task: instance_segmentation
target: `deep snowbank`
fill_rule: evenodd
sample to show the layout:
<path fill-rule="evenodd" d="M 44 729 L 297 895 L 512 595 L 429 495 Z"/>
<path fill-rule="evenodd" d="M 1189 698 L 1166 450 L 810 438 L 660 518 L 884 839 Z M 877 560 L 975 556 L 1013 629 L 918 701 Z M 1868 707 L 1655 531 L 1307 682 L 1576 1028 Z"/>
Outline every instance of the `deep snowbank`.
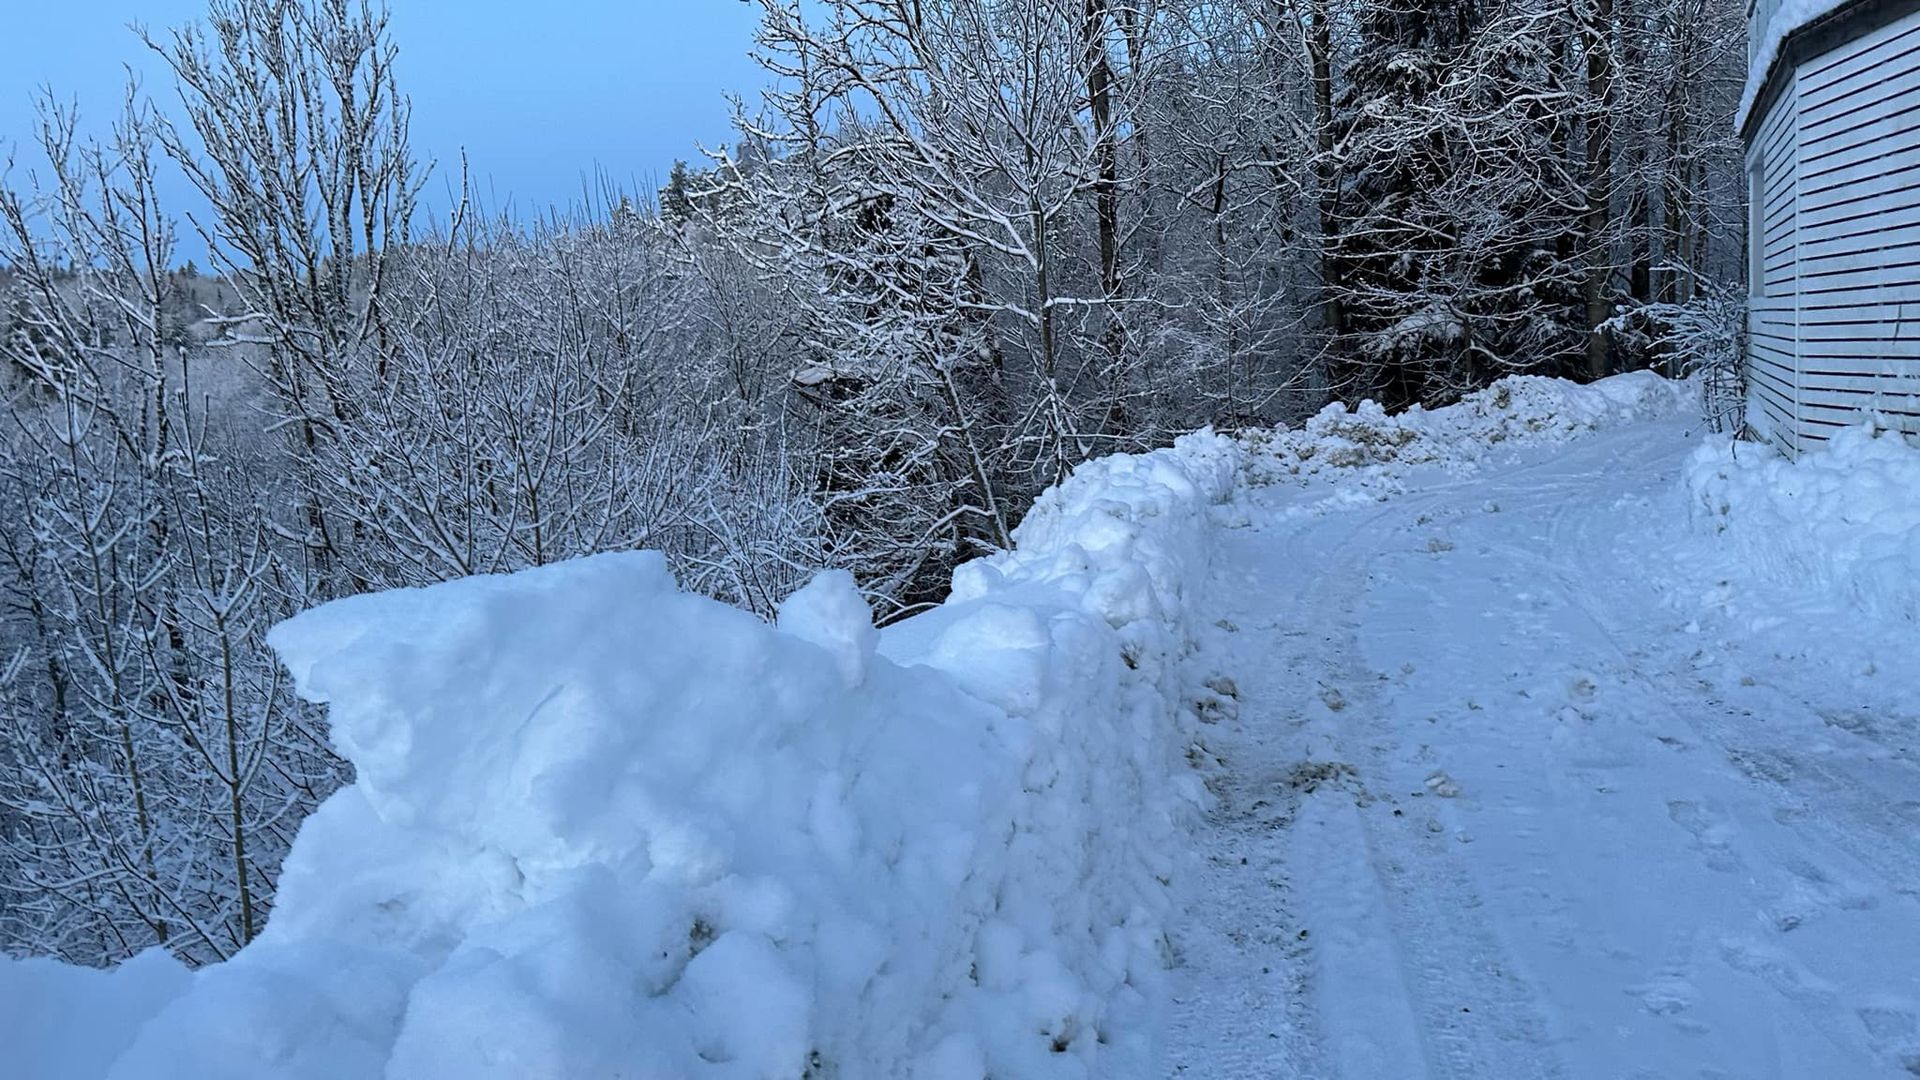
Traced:
<path fill-rule="evenodd" d="M 0 1075 L 31 1080 L 94 1080 L 104 1074 L 146 1021 L 186 990 L 191 977 L 187 968 L 162 950 L 152 949 L 109 971 L 69 965 L 47 958 L 11 959 L 0 955 Z"/>
<path fill-rule="evenodd" d="M 1864 426 L 1840 431 L 1825 449 L 1807 452 L 1791 462 L 1769 446 L 1716 439 L 1704 443 L 1688 462 L 1686 481 L 1696 522 L 1734 552 L 1738 571 L 1836 608 L 1850 608 L 1877 617 L 1920 622 L 1920 451 L 1896 433 L 1881 433 Z"/>
<path fill-rule="evenodd" d="M 305 696 L 328 703 L 336 739 L 359 775 L 306 822 L 283 871 L 278 905 L 264 936 L 230 962 L 198 973 L 191 990 L 145 1028 L 111 1074 L 119 1078 L 594 1077 L 1085 1077 L 1142 1073 L 1149 1059 L 1165 947 L 1162 927 L 1184 811 L 1202 796 L 1182 761 L 1192 695 L 1188 597 L 1207 564 L 1209 507 L 1233 488 L 1238 444 L 1203 433 L 1162 452 L 1092 461 L 1040 501 L 1016 534 L 1017 550 L 960 568 L 948 605 L 879 634 L 845 575 L 824 575 L 788 602 L 775 626 L 678 589 L 655 554 L 608 555 L 519 574 L 348 599 L 296 617 L 271 635 Z"/>
<path fill-rule="evenodd" d="M 1561 443 L 1593 431 L 1639 421 L 1696 414 L 1700 404 L 1698 386 L 1643 371 L 1617 375 L 1585 385 L 1539 376 L 1509 376 L 1453 405 L 1429 410 L 1417 407 L 1392 416 L 1371 400 L 1352 410 L 1339 403 L 1330 404 L 1300 428 L 1250 434 L 1249 479 L 1266 484 L 1339 481 L 1329 495 L 1332 504 L 1371 500 L 1401 490 L 1408 473 L 1427 466 L 1458 472 L 1470 471 L 1501 448 Z"/>

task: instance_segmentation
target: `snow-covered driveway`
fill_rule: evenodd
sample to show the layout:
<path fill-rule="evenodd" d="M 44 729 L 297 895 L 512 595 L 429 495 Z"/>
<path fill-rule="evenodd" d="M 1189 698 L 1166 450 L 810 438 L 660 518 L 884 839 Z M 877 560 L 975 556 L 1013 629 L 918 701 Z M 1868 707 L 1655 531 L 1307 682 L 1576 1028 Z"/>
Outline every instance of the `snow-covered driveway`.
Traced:
<path fill-rule="evenodd" d="M 1237 680 L 1239 702 L 1206 731 L 1219 801 L 1200 834 L 1206 868 L 1187 897 L 1165 1071 L 1173 1076 L 1492 1080 L 1550 1077 L 1856 1078 L 1920 1074 L 1920 694 L 1901 696 L 1920 688 L 1920 660 L 1874 674 L 1886 695 L 1864 709 L 1852 680 L 1833 678 L 1818 639 L 1797 652 L 1698 622 L 1701 567 L 1679 568 L 1667 543 L 1685 514 L 1676 476 L 1697 441 L 1679 421 L 1624 426 L 1561 446 L 1524 451 L 1467 479 L 1433 475 L 1391 501 L 1306 513 L 1294 487 L 1257 494 L 1250 524 L 1227 532 L 1215 582 L 1218 664 Z"/>

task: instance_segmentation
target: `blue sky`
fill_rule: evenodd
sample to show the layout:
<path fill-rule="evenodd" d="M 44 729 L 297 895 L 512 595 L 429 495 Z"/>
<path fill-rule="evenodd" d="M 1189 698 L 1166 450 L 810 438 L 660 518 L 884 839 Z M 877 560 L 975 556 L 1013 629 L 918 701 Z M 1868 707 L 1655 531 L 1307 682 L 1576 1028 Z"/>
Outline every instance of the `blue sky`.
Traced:
<path fill-rule="evenodd" d="M 576 200 L 584 177 L 602 169 L 619 184 L 652 188 L 677 158 L 697 159 L 697 144 L 714 145 L 729 139 L 729 90 L 752 96 L 762 79 L 749 57 L 755 8 L 736 0 L 390 0 L 403 91 L 412 97 L 415 152 L 441 163 L 428 192 L 436 195 L 457 178 L 459 153 L 465 148 L 488 203 L 529 211 Z M 8 0 L 0 17 L 0 144 L 24 144 L 33 132 L 32 94 L 43 85 L 79 102 L 84 114 L 104 119 L 118 102 L 125 63 L 137 64 L 153 96 L 170 101 L 171 87 L 126 26 L 137 20 L 159 29 L 192 19 L 204 11 L 204 0 Z"/>

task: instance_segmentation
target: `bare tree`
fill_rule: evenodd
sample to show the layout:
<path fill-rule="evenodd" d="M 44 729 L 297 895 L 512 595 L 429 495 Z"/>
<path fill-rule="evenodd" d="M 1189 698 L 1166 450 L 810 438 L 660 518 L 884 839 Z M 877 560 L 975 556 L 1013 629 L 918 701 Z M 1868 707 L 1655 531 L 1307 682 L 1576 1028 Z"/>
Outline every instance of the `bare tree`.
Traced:
<path fill-rule="evenodd" d="M 232 342 L 264 346 L 266 375 L 280 400 L 310 487 L 321 482 L 308 459 L 319 445 L 352 419 L 357 407 L 346 371 L 352 357 L 370 351 L 376 373 L 384 374 L 396 345 L 387 297 L 393 265 L 406 251 L 422 175 L 411 154 L 408 130 L 411 106 L 398 90 L 387 11 L 366 0 L 210 0 L 207 18 L 160 37 L 142 30 L 146 44 L 169 65 L 177 81 L 187 128 L 163 127 L 164 145 L 214 211 L 211 221 L 196 223 L 216 269 L 237 289 L 243 306 L 221 318 Z M 305 507 L 307 539 L 326 589 L 353 588 L 356 583 L 327 580 L 339 546 L 316 492 L 309 492 Z"/>

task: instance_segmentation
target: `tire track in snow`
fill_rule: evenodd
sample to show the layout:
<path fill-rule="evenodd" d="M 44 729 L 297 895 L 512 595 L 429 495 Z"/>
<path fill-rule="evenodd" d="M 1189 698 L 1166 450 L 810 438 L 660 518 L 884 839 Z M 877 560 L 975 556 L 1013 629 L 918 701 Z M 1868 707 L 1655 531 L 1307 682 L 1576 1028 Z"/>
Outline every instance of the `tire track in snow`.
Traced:
<path fill-rule="evenodd" d="M 1258 661 L 1267 618 L 1234 602 L 1215 605 L 1229 615 L 1204 647 L 1214 654 L 1214 666 L 1236 679 L 1237 707 L 1204 732 L 1204 742 L 1220 761 L 1207 782 L 1214 796 L 1186 898 L 1188 917 L 1175 927 L 1174 997 L 1164 1072 L 1175 1077 L 1326 1077 L 1320 1050 L 1323 1040 L 1307 989 L 1310 947 L 1300 940 L 1292 867 L 1299 861 L 1294 824 L 1301 805 L 1277 739 L 1265 729 L 1285 708 L 1273 667 Z M 1256 574 L 1228 583 L 1224 564 L 1211 587 L 1216 597 L 1244 597 L 1260 590 Z"/>
<path fill-rule="evenodd" d="M 1229 564 L 1316 568 L 1312 582 L 1265 616 L 1273 645 L 1292 640 L 1296 650 L 1263 659 L 1276 678 L 1268 692 L 1246 699 L 1237 731 L 1220 740 L 1227 748 L 1223 792 L 1247 788 L 1251 769 L 1271 784 L 1293 763 L 1351 768 L 1357 782 L 1341 783 L 1338 771 L 1311 791 L 1291 793 L 1293 896 L 1272 914 L 1298 917 L 1305 947 L 1293 956 L 1292 999 L 1279 1010 L 1300 1043 L 1321 1043 L 1326 1061 L 1317 1063 L 1312 1049 L 1296 1048 L 1288 1072 L 1235 1071 L 1251 1064 L 1241 1055 L 1213 1063 L 1212 1076 L 1431 1077 L 1440 1080 L 1555 1078 L 1565 1073 L 1534 1003 L 1538 995 L 1519 974 L 1485 917 L 1478 887 L 1446 856 L 1445 843 L 1396 809 L 1397 798 L 1377 799 L 1368 790 L 1390 784 L 1388 757 L 1399 741 L 1360 660 L 1355 611 L 1367 582 L 1366 567 L 1392 541 L 1404 542 L 1428 510 L 1478 483 L 1466 480 L 1401 498 L 1366 516 L 1331 515 L 1238 543 Z M 1249 598 L 1284 596 L 1277 582 L 1243 582 L 1232 610 L 1255 626 Z M 1205 1003 L 1260 1001 L 1258 996 L 1230 989 Z M 1337 633 L 1286 633 L 1332 621 Z M 1287 716 L 1289 700 L 1314 715 L 1301 721 Z M 1246 1028 L 1244 1018 L 1212 1024 L 1215 1029 Z M 1206 846 L 1215 850 L 1223 840 L 1217 822 Z M 1256 665 L 1262 659 L 1241 648 L 1236 659 Z M 1176 1023 L 1176 1036 L 1208 1026 Z M 1235 675 L 1253 684 L 1251 671 Z M 1272 922 L 1247 912 L 1256 924 Z"/>
<path fill-rule="evenodd" d="M 1451 836 L 1407 817 L 1360 813 L 1368 862 L 1387 901 L 1392 937 L 1402 955 L 1403 973 L 1420 1020 L 1428 1078 L 1509 1077 L 1518 1080 L 1563 1076 L 1565 1071 L 1551 1047 L 1548 1029 L 1536 1006 L 1539 995 L 1518 972 L 1485 916 L 1480 888 L 1450 855 Z M 1392 754 L 1402 739 L 1391 710 L 1377 691 L 1378 677 L 1364 667 L 1354 612 L 1371 577 L 1366 568 L 1393 543 L 1405 544 L 1422 521 L 1446 503 L 1447 495 L 1437 493 L 1415 498 L 1364 524 L 1341 548 L 1341 560 L 1324 568 L 1302 600 L 1300 618 L 1342 612 L 1342 631 L 1322 661 L 1354 697 L 1329 726 L 1340 757 L 1357 768 L 1363 781 L 1385 792 L 1393 782 Z"/>

